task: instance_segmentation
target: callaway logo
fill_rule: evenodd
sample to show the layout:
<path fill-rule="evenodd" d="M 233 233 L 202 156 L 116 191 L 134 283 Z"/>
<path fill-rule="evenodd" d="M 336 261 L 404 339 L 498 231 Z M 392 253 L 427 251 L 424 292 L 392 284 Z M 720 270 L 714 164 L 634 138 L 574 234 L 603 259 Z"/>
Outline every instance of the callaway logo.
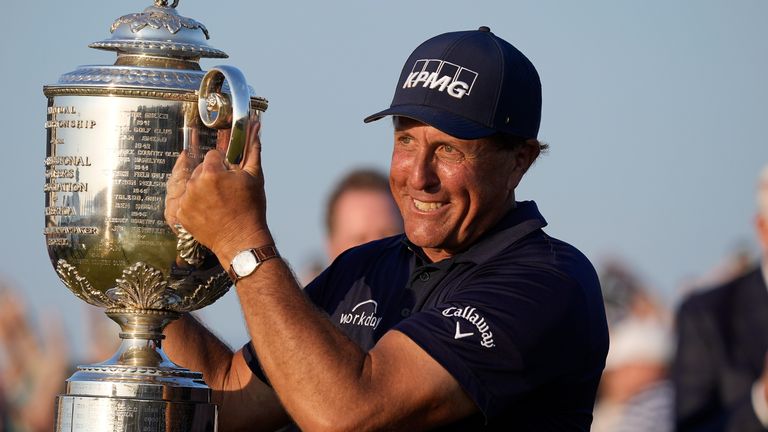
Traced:
<path fill-rule="evenodd" d="M 382 318 L 376 316 L 377 309 L 378 305 L 377 302 L 371 299 L 359 303 L 352 308 L 351 313 L 342 313 L 340 317 L 340 324 L 347 324 L 371 327 L 375 329 L 380 323 Z M 367 314 L 365 309 L 373 310 Z M 366 307 L 363 305 L 373 305 Z M 359 307 L 361 311 L 357 311 Z"/>
<path fill-rule="evenodd" d="M 474 332 L 469 332 L 465 333 L 461 332 L 460 325 L 458 321 L 456 321 L 456 330 L 454 338 L 456 339 L 460 339 L 466 337 L 474 335 Z"/>
<path fill-rule="evenodd" d="M 463 307 L 448 307 L 442 311 L 442 315 L 449 317 L 453 317 L 462 318 L 472 324 L 478 332 L 481 338 L 480 343 L 483 347 L 490 348 L 495 346 L 493 338 L 493 334 L 490 330 L 485 318 L 476 313 L 476 308 L 468 306 Z M 463 330 L 459 320 L 456 320 L 456 327 L 454 339 L 460 339 L 475 335 L 474 331 Z"/>
<path fill-rule="evenodd" d="M 460 100 L 464 95 L 469 95 L 478 75 L 477 73 L 473 71 L 452 63 L 437 59 L 422 59 L 416 61 L 411 72 L 406 79 L 403 85 L 403 89 L 413 88 L 420 84 L 423 88 L 435 89 L 440 92 L 445 92 L 449 95 Z"/>

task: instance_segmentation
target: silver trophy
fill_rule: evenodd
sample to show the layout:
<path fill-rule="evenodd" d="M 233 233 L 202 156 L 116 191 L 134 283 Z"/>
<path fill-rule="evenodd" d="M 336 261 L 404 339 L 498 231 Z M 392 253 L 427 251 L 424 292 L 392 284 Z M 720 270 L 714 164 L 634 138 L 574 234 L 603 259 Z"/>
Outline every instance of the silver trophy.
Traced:
<path fill-rule="evenodd" d="M 57 83 L 43 87 L 48 100 L 45 172 L 45 235 L 49 256 L 61 280 L 80 299 L 106 309 L 106 314 L 120 325 L 122 343 L 115 356 L 102 363 L 78 367 L 76 373 L 67 380 L 66 394 L 58 396 L 55 431 L 215 431 L 218 412 L 201 374 L 175 365 L 161 350 L 164 326 L 181 315 L 213 303 L 229 289 L 231 282 L 215 257 L 172 220 L 173 200 L 194 167 L 211 148 L 226 147 L 228 161 L 235 163 L 241 158 L 245 140 L 245 126 L 249 117 L 258 117 L 267 107 L 266 100 L 256 97 L 238 70 L 230 66 L 216 66 L 206 73 L 198 64 L 200 57 L 225 58 L 227 54 L 208 45 L 208 31 L 201 23 L 176 13 L 177 1 L 158 0 L 142 12 L 123 16 L 113 22 L 111 38 L 90 44 L 94 48 L 118 52 L 115 65 L 82 66 L 61 76 Z M 218 129 L 232 128 L 228 143 L 217 138 Z"/>

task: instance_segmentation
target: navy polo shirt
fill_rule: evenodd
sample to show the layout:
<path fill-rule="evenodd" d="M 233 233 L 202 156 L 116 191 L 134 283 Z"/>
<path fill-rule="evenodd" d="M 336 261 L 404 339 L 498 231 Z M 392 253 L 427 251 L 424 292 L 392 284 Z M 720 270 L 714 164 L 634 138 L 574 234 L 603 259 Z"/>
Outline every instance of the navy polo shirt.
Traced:
<path fill-rule="evenodd" d="M 365 350 L 369 350 L 389 330 L 398 330 L 410 338 L 449 371 L 479 408 L 480 413 L 446 428 L 459 430 L 471 428 L 530 431 L 589 431 L 594 400 L 608 348 L 607 328 L 602 297 L 596 273 L 587 258 L 573 247 L 542 232 L 546 223 L 533 201 L 520 203 L 468 250 L 434 264 L 403 235 L 376 241 L 351 249 L 343 254 L 304 290 L 310 299 L 327 313 L 334 324 Z M 251 345 L 246 343 L 244 354 L 253 372 L 263 377 Z"/>

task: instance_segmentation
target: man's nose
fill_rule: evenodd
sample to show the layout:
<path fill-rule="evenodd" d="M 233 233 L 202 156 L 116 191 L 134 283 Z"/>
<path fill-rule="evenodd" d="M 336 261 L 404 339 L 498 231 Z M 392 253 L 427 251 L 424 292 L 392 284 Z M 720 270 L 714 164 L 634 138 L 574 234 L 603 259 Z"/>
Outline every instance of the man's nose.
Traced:
<path fill-rule="evenodd" d="M 425 151 L 420 151 L 413 159 L 409 176 L 409 187 L 415 190 L 422 190 L 428 192 L 434 192 L 438 187 L 440 183 L 435 166 L 436 162 L 433 152 Z"/>

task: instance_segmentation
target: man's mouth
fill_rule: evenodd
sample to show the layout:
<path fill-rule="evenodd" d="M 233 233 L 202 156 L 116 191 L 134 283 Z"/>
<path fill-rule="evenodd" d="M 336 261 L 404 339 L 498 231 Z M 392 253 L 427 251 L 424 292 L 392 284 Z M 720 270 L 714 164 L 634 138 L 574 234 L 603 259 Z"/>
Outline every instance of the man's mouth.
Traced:
<path fill-rule="evenodd" d="M 442 207 L 444 204 L 437 202 L 424 202 L 413 198 L 413 203 L 418 210 L 427 212 L 434 211 Z"/>

